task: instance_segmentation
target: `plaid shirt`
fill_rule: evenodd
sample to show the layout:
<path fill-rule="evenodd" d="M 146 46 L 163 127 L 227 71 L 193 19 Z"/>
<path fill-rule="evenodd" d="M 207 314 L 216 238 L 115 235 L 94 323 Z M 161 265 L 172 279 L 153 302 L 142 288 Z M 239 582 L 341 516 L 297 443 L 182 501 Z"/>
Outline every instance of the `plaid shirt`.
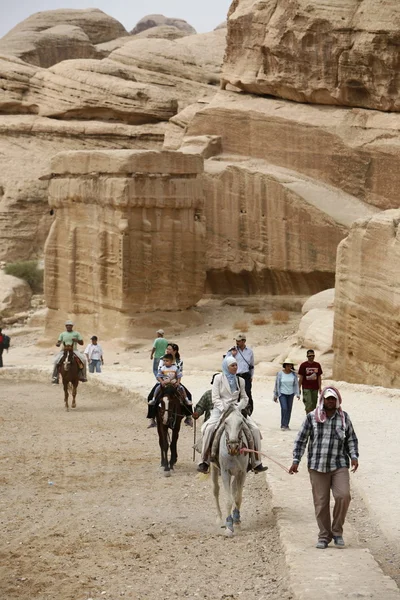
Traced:
<path fill-rule="evenodd" d="M 299 463 L 305 451 L 308 441 L 308 468 L 321 472 L 330 472 L 345 467 L 349 468 L 350 464 L 350 458 L 358 458 L 358 440 L 347 412 L 343 412 L 345 419 L 345 430 L 343 429 L 342 418 L 337 410 L 331 419 L 327 418 L 324 423 L 317 423 L 315 417 L 315 411 L 311 411 L 307 416 L 295 440 L 293 454 L 293 463 Z"/>
<path fill-rule="evenodd" d="M 210 413 L 213 408 L 212 397 L 212 390 L 207 390 L 202 396 L 196 405 L 195 410 L 200 415 L 205 414 L 204 422 L 210 418 Z"/>

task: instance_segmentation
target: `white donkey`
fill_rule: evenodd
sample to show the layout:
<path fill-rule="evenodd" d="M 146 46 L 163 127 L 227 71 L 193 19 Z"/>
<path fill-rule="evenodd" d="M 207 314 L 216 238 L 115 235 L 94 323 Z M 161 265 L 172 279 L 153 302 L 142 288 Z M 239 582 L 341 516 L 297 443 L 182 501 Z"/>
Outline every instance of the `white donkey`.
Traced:
<path fill-rule="evenodd" d="M 240 449 L 245 445 L 244 434 L 244 420 L 239 410 L 233 410 L 225 420 L 224 425 L 225 430 L 222 434 L 219 444 L 219 450 L 217 455 L 219 466 L 216 462 L 211 462 L 211 473 L 213 485 L 213 492 L 216 504 L 218 517 L 218 521 L 221 522 L 222 516 L 219 500 L 219 488 L 218 475 L 221 473 L 223 483 L 227 499 L 226 535 L 230 537 L 234 535 L 234 525 L 239 525 L 241 521 L 240 516 L 240 509 L 242 501 L 242 494 L 244 485 L 246 478 L 249 459 L 248 454 L 241 454 Z"/>

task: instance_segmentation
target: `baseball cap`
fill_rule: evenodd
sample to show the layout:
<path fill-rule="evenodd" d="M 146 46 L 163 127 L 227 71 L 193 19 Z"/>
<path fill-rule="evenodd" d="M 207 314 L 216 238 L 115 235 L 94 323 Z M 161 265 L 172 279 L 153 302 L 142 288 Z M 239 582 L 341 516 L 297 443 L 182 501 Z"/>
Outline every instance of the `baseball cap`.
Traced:
<path fill-rule="evenodd" d="M 330 388 L 327 388 L 324 392 L 323 396 L 324 398 L 333 397 L 337 400 L 339 399 L 337 394 L 336 391 Z"/>
<path fill-rule="evenodd" d="M 239 334 L 235 337 L 236 342 L 237 341 L 246 341 L 246 335 L 245 335 L 241 333 Z"/>
<path fill-rule="evenodd" d="M 158 329 L 156 333 L 158 333 L 164 335 L 164 330 L 162 329 Z"/>
<path fill-rule="evenodd" d="M 73 321 L 71 320 L 67 320 L 65 323 L 65 325 L 73 325 Z"/>

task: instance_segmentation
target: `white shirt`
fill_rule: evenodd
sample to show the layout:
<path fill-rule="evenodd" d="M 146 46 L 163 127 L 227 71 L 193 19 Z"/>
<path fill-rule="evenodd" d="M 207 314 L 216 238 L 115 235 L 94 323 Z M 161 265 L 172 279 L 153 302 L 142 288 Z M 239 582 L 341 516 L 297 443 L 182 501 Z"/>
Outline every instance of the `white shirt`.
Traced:
<path fill-rule="evenodd" d="M 100 360 L 103 356 L 103 352 L 101 346 L 98 344 L 89 344 L 85 350 L 85 354 L 88 355 L 89 360 Z"/>

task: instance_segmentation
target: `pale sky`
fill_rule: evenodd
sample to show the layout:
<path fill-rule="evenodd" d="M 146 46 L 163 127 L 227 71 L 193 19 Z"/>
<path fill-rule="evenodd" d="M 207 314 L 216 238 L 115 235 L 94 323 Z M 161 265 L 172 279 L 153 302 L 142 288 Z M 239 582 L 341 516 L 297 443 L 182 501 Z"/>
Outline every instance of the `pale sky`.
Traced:
<path fill-rule="evenodd" d="M 51 10 L 59 8 L 97 8 L 112 16 L 122 23 L 129 32 L 141 18 L 149 14 L 162 14 L 167 17 L 175 17 L 183 19 L 190 23 L 199 33 L 211 31 L 225 19 L 232 0 L 88 0 L 0 0 L 0 38 L 4 35 L 18 23 L 32 14 L 40 11 Z"/>

